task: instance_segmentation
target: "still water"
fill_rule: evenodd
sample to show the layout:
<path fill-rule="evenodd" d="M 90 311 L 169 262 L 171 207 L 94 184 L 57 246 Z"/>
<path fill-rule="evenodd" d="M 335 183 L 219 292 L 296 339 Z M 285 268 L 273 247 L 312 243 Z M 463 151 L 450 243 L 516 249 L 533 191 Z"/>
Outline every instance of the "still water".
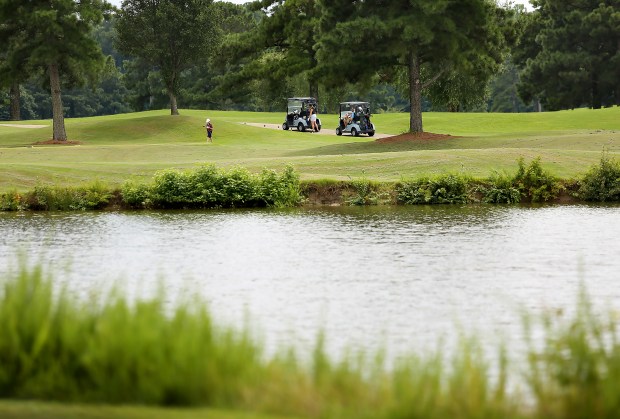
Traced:
<path fill-rule="evenodd" d="M 540 206 L 536 207 L 468 206 L 341 208 L 242 211 L 0 214 L 0 276 L 17 267 L 19 255 L 28 254 L 27 264 L 42 263 L 58 282 L 65 284 L 78 298 L 119 285 L 130 298 L 153 296 L 162 286 L 172 303 L 181 294 L 198 295 L 207 301 L 215 317 L 224 324 L 239 326 L 246 323 L 268 348 L 311 347 L 320 329 L 326 332 L 328 350 L 338 354 L 346 347 L 373 351 L 383 347 L 391 356 L 435 347 L 440 339 L 445 345 L 453 343 L 458 332 L 474 333 L 492 348 L 499 339 L 509 341 L 522 338 L 520 309 L 535 313 L 544 310 L 573 311 L 580 283 L 584 283 L 597 307 L 620 309 L 620 206 Z"/>

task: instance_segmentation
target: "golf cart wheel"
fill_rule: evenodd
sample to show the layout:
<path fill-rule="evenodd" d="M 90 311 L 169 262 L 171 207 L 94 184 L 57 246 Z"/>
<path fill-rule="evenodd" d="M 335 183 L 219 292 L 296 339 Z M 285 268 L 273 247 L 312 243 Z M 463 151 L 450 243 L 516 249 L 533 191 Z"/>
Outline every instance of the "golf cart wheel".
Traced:
<path fill-rule="evenodd" d="M 336 134 L 337 136 L 341 136 L 342 135 L 342 131 L 340 127 L 337 127 L 336 130 Z"/>
<path fill-rule="evenodd" d="M 282 129 L 284 130 L 288 130 L 289 128 L 288 124 L 285 121 L 282 125 Z"/>
<path fill-rule="evenodd" d="M 321 126 L 319 123 L 317 126 L 317 132 L 320 132 L 321 130 Z"/>
<path fill-rule="evenodd" d="M 374 131 L 370 131 L 369 133 L 368 131 L 368 136 L 370 137 L 374 136 L 375 132 Z"/>
<path fill-rule="evenodd" d="M 305 132 L 305 126 L 300 122 L 297 127 L 298 131 L 301 132 Z"/>
<path fill-rule="evenodd" d="M 355 137 L 359 136 L 359 135 L 358 131 L 354 128 L 352 128 L 351 131 L 351 136 L 355 136 Z"/>

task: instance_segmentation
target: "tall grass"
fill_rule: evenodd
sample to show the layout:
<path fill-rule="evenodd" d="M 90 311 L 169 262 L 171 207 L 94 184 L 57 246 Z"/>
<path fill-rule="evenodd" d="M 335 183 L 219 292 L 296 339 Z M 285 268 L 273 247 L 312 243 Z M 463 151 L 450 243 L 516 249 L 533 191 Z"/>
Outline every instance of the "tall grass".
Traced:
<path fill-rule="evenodd" d="M 557 418 L 599 418 L 620 417 L 620 345 L 617 313 L 611 312 L 597 313 L 583 288 L 580 293 L 578 308 L 574 318 L 567 322 L 558 321 L 555 314 L 547 314 L 541 320 L 545 337 L 542 349 L 535 349 L 531 344 L 529 364 L 528 382 L 536 401 L 537 413 L 539 417 Z"/>
<path fill-rule="evenodd" d="M 55 294 L 51 279 L 44 277 L 40 269 L 28 270 L 23 268 L 17 277 L 3 283 L 0 305 L 0 392 L 3 397 L 44 399 L 66 401 L 94 401 L 115 403 L 182 404 L 222 404 L 240 397 L 241 388 L 234 383 L 241 381 L 250 382 L 254 368 L 260 365 L 261 350 L 244 334 L 216 327 L 203 304 L 184 304 L 177 307 L 172 315 L 167 315 L 161 298 L 131 304 L 120 295 L 114 294 L 82 303 L 71 300 L 64 289 Z"/>
<path fill-rule="evenodd" d="M 22 266 L 19 272 L 3 280 L 0 295 L 0 398 L 32 398 L 44 400 L 163 405 L 198 405 L 292 415 L 296 417 L 405 418 L 572 418 L 618 417 L 620 413 L 620 349 L 615 316 L 596 316 L 587 298 L 582 296 L 576 317 L 564 322 L 551 315 L 539 319 L 544 327 L 544 344 L 530 346 L 525 381 L 509 363 L 507 354 L 499 347 L 499 365 L 490 366 L 475 340 L 466 340 L 454 354 L 431 353 L 423 356 L 411 356 L 396 362 L 391 369 L 386 368 L 382 357 L 356 356 L 335 360 L 327 355 L 320 335 L 310 361 L 301 361 L 294 351 L 283 347 L 279 355 L 268 357 L 247 331 L 217 326 L 203 303 L 197 300 L 180 301 L 172 310 L 164 305 L 164 295 L 146 301 L 128 302 L 119 292 L 81 302 L 70 298 L 66 291 L 53 286 L 52 278 L 45 276 L 40 268 L 29 269 Z M 510 380 L 521 381 L 530 400 L 506 389 Z"/>

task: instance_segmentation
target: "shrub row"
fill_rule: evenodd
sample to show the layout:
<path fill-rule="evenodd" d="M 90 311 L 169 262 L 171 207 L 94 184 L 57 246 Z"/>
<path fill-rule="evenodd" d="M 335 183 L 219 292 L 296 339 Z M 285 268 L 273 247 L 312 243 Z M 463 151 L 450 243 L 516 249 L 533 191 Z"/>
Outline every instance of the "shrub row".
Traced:
<path fill-rule="evenodd" d="M 290 165 L 280 173 L 265 168 L 260 174 L 253 174 L 242 168 L 221 170 L 212 165 L 207 165 L 193 171 L 165 170 L 156 173 L 150 184 L 127 181 L 118 193 L 100 182 L 78 188 L 38 186 L 31 192 L 23 194 L 13 191 L 0 194 L 0 211 L 34 210 L 87 210 L 104 208 L 115 198 L 121 201 L 119 205 L 131 208 L 203 208 L 226 207 L 288 207 L 300 204 L 304 199 L 298 175 Z M 350 205 L 402 204 L 410 205 L 429 204 L 461 204 L 478 202 L 511 204 L 523 202 L 546 202 L 557 198 L 566 186 L 542 167 L 539 157 L 526 164 L 522 157 L 518 162 L 517 172 L 513 175 L 502 172 L 494 172 L 487 179 L 477 180 L 462 174 L 447 174 L 398 182 L 394 184 L 374 182 L 365 178 L 337 184 L 305 186 L 305 191 L 328 188 L 330 196 L 338 188 L 346 190 L 340 201 Z M 614 160 L 604 153 L 599 164 L 595 165 L 580 179 L 571 185 L 572 195 L 576 199 L 595 202 L 620 202 L 620 162 Z"/>
<path fill-rule="evenodd" d="M 548 201 L 557 197 L 562 187 L 558 180 L 542 168 L 540 158 L 536 158 L 527 166 L 522 157 L 518 162 L 518 172 L 513 176 L 503 173 L 496 172 L 483 181 L 476 181 L 467 176 L 458 174 L 446 174 L 432 178 L 428 177 L 410 181 L 404 181 L 397 185 L 397 199 L 399 203 L 408 204 L 462 204 L 474 202 L 497 203 L 542 202 Z"/>
<path fill-rule="evenodd" d="M 90 210 L 101 209 L 109 205 L 112 199 L 116 198 L 122 206 L 132 208 L 202 208 L 225 207 L 256 207 L 267 206 L 282 207 L 298 205 L 301 201 L 299 177 L 292 167 L 287 166 L 280 174 L 273 170 L 264 169 L 260 174 L 253 174 L 245 169 L 218 170 L 214 165 L 207 165 L 193 171 L 164 170 L 156 173 L 151 184 L 128 181 L 122 185 L 120 192 L 114 191 L 98 180 L 89 185 L 80 187 L 36 186 L 33 191 L 23 194 L 16 191 L 0 194 L 0 210 L 7 211 L 32 210 Z"/>
<path fill-rule="evenodd" d="M 324 189 L 328 195 L 337 195 L 334 191 L 340 188 L 340 202 L 352 205 L 398 204 L 416 205 L 484 203 L 506 204 L 547 202 L 556 199 L 564 191 L 577 200 L 600 202 L 620 201 L 620 163 L 610 158 L 604 153 L 599 164 L 595 165 L 579 180 L 561 181 L 542 167 L 541 158 L 534 158 L 528 165 L 522 157 L 517 161 L 518 167 L 514 176 L 504 172 L 494 172 L 485 179 L 474 179 L 467 175 L 451 173 L 430 177 L 428 176 L 410 180 L 403 180 L 393 184 L 376 182 L 363 178 L 346 182 L 327 182 L 304 185 L 304 191 L 316 194 L 316 189 Z"/>
<path fill-rule="evenodd" d="M 539 157 L 533 160 L 527 165 L 520 157 L 516 174 L 512 176 L 506 173 L 495 172 L 485 180 L 477 182 L 463 175 L 454 174 L 403 182 L 397 186 L 397 198 L 399 203 L 410 204 L 438 204 L 442 203 L 457 204 L 472 202 L 499 203 L 512 204 L 522 202 L 546 202 L 557 198 L 566 185 L 543 168 Z M 577 180 L 575 190 L 571 193 L 574 198 L 585 201 L 600 202 L 620 202 L 620 163 L 604 153 L 599 163 L 593 166 L 581 179 Z"/>

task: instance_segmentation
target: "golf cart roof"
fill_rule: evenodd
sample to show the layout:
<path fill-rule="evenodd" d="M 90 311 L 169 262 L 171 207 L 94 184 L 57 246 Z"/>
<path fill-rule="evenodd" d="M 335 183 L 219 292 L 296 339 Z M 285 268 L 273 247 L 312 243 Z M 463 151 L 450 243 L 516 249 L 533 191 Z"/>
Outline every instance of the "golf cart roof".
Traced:
<path fill-rule="evenodd" d="M 369 104 L 369 102 L 361 101 L 351 101 L 349 102 L 341 102 L 340 105 L 351 106 L 365 105 L 368 106 Z"/>
<path fill-rule="evenodd" d="M 288 101 L 295 101 L 312 102 L 316 102 L 316 99 L 312 97 L 291 97 L 293 98 L 288 98 Z"/>

